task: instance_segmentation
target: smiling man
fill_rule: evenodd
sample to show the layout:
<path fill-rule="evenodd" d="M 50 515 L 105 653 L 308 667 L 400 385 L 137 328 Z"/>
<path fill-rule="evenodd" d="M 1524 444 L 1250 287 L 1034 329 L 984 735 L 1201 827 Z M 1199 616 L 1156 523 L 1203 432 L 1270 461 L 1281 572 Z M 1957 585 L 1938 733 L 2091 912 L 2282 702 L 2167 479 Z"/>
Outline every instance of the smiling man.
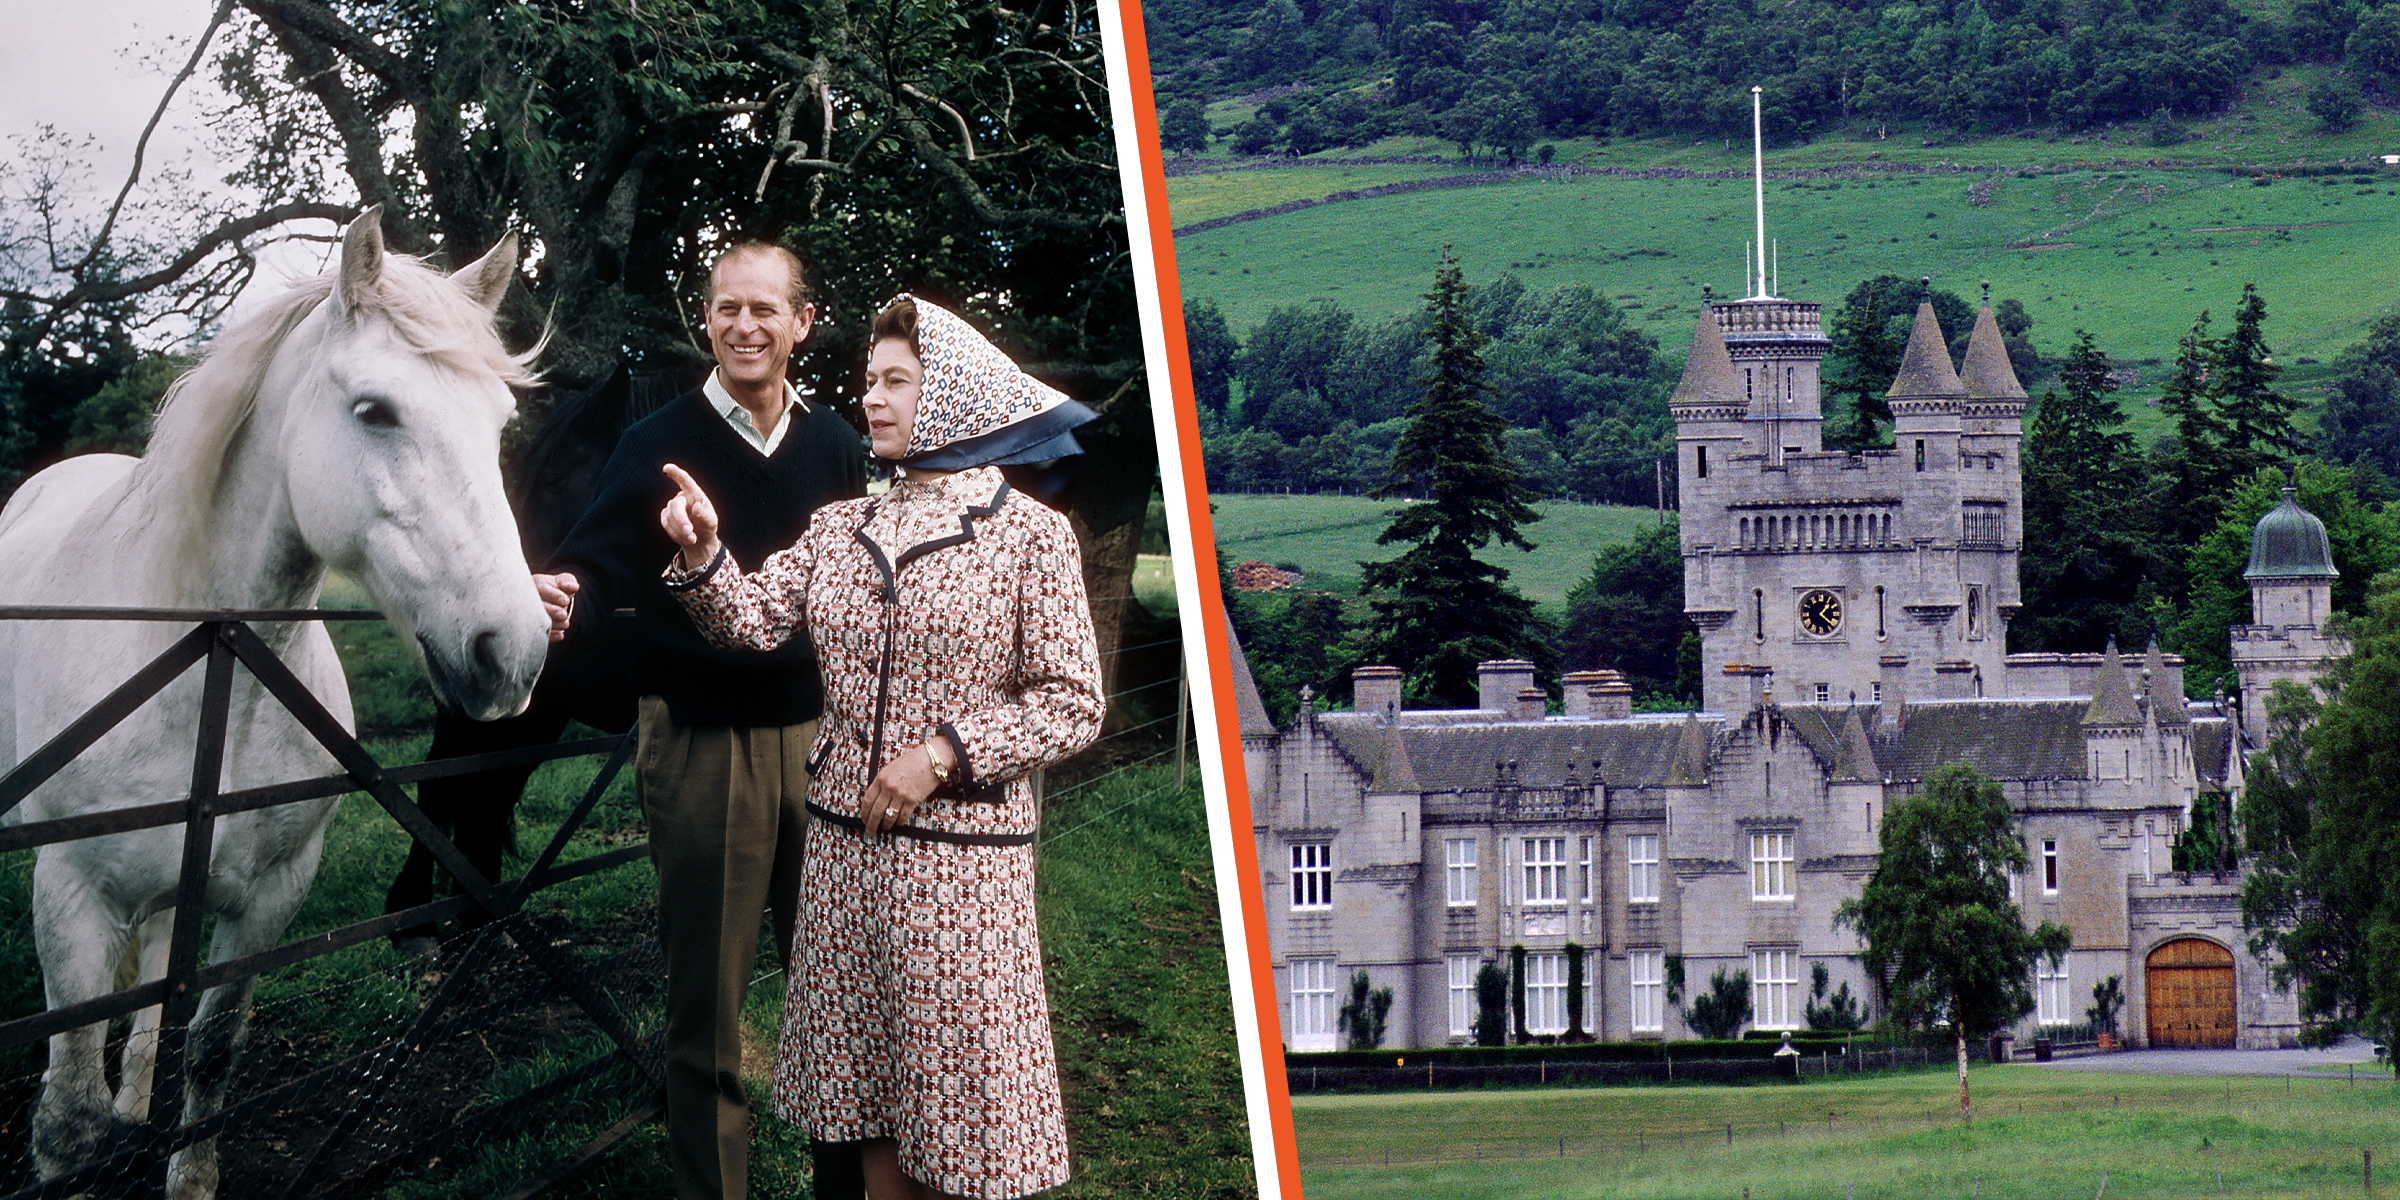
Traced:
<path fill-rule="evenodd" d="M 778 951 L 788 957 L 794 927 L 809 752 L 823 700 L 814 650 L 803 637 L 772 651 L 727 651 L 709 647 L 659 579 L 675 551 L 655 515 L 676 489 L 660 469 L 675 462 L 708 489 L 733 530 L 727 548 L 748 567 L 797 540 L 820 504 L 864 494 L 865 466 L 857 432 L 825 406 L 805 404 L 786 381 L 790 354 L 808 335 L 815 316 L 800 259 L 782 246 L 750 242 L 725 252 L 712 268 L 706 327 L 717 365 L 706 383 L 628 429 L 606 466 L 598 495 L 537 583 L 567 638 L 591 636 L 621 605 L 634 608 L 635 680 L 641 698 L 637 777 L 659 879 L 660 942 L 667 966 L 666 1039 L 667 1121 L 678 1198 L 737 1198 L 745 1195 L 749 1112 L 741 1077 L 740 1009 L 752 970 L 761 917 L 772 910 Z"/>

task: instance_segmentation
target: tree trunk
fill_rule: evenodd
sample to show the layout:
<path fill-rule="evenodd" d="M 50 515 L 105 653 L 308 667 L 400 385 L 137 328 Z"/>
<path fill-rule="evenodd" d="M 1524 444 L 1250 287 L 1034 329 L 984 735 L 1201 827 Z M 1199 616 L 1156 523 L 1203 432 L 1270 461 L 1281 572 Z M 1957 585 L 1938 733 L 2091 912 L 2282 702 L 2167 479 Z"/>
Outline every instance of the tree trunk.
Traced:
<path fill-rule="evenodd" d="M 1958 1072 L 1960 1109 L 1963 1122 L 1971 1123 L 1971 1114 L 1968 1073 L 1968 1051 L 1963 1026 L 1953 1025 Z"/>

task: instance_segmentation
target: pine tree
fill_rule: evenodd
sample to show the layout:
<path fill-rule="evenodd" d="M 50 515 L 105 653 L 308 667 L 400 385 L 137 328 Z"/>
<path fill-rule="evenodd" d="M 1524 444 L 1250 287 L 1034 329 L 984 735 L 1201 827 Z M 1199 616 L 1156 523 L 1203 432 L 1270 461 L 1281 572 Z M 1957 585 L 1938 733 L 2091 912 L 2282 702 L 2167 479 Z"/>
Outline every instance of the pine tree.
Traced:
<path fill-rule="evenodd" d="M 2262 331 L 2267 307 L 2254 284 L 2246 284 L 2231 332 L 2214 345 L 2208 391 L 2224 433 L 2225 469 L 2230 479 L 2241 479 L 2263 467 L 2280 465 L 2294 458 L 2300 441 L 2292 420 L 2298 401 L 2273 387 L 2283 368 L 2273 362 Z"/>
<path fill-rule="evenodd" d="M 1362 587 L 1378 617 L 1368 642 L 1369 660 L 1401 669 L 1410 699 L 1451 707 L 1473 707 L 1477 694 L 1476 664 L 1486 660 L 1516 658 L 1532 661 L 1545 676 L 1554 662 L 1547 629 L 1529 602 L 1506 583 L 1507 570 L 1479 560 L 1476 554 L 1496 542 L 1531 551 L 1519 527 L 1539 519 L 1522 472 L 1502 448 L 1506 424 L 1488 407 L 1481 348 L 1486 340 L 1467 319 L 1467 291 L 1456 259 L 1445 246 L 1428 303 L 1433 360 L 1423 397 L 1408 410 L 1412 420 L 1394 448 L 1390 483 L 1372 494 L 1378 498 L 1409 498 L 1377 540 L 1378 545 L 1405 543 L 1410 547 L 1389 561 L 1364 564 Z"/>
<path fill-rule="evenodd" d="M 2217 524 L 2224 494 L 2237 477 L 2225 469 L 2226 430 L 2208 396 L 2213 364 L 2213 342 L 2207 333 L 2211 315 L 2203 309 L 2182 344 L 2173 371 L 2162 390 L 2157 404 L 2176 419 L 2176 441 L 2156 467 L 2164 482 L 2164 494 L 2157 510 L 2157 540 L 2161 546 L 2191 546 Z M 2168 602 L 2179 605 L 2187 594 L 2190 576 L 2179 560 L 2170 554 L 2159 561 L 2154 577 Z"/>
<path fill-rule="evenodd" d="M 2126 418 L 2114 400 L 2108 360 L 2089 333 L 2081 330 L 2060 371 L 2062 390 L 2048 390 L 2036 410 L 2024 443 L 2024 551 L 2020 559 L 2026 607 L 2010 627 L 2019 651 L 2069 652 L 2098 644 L 2112 635 L 2136 641 L 2143 621 L 2143 589 L 2149 559 L 2145 507 L 2131 502 L 2139 484 L 2132 435 L 2125 431 Z"/>

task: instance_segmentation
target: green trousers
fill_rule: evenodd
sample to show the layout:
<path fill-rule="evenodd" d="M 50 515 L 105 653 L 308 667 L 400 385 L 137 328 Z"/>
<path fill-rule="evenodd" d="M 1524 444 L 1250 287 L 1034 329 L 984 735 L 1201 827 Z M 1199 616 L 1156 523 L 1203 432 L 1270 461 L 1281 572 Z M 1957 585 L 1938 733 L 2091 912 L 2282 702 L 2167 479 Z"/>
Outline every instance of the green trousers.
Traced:
<path fill-rule="evenodd" d="M 750 1112 L 743 1084 L 740 1012 L 754 968 L 761 918 L 772 911 L 777 944 L 787 961 L 795 923 L 806 816 L 807 756 L 818 722 L 787 726 L 680 726 L 673 722 L 661 697 L 641 699 L 637 778 L 659 881 L 659 939 L 666 967 L 665 1084 L 670 1152 L 679 1200 L 741 1200 L 745 1195 Z"/>

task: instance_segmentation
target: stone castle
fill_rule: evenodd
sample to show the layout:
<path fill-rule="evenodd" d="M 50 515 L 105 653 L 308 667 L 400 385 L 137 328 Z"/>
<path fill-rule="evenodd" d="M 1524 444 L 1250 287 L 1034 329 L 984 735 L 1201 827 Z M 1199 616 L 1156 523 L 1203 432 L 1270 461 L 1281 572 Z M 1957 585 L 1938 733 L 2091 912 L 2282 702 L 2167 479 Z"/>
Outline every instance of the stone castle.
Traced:
<path fill-rule="evenodd" d="M 2245 947 L 2237 873 L 2174 873 L 2169 848 L 2204 794 L 2239 795 L 2246 755 L 2263 737 L 2263 704 L 2186 703 L 2179 658 L 2158 653 L 2006 654 L 2022 537 L 2020 447 L 2026 402 L 1986 298 L 1961 367 L 1953 364 L 1930 302 L 1922 302 L 1891 397 L 1894 449 L 1854 453 L 1823 449 L 1818 365 L 1828 348 L 1817 304 L 1765 296 L 1707 303 L 1671 407 L 1677 426 L 1686 609 L 1704 641 L 1702 712 L 1635 716 L 1630 688 L 1612 671 L 1568 673 L 1563 715 L 1550 714 L 1528 663 L 1484 663 L 1475 710 L 1404 710 L 1398 670 L 1359 670 L 1352 712 L 1302 713 L 1288 730 L 1273 726 L 1236 644 L 1237 705 L 1285 1044 L 1292 1051 L 1337 1049 L 1336 1012 L 1356 972 L 1394 993 L 1385 1045 L 1408 1048 L 1466 1041 L 1476 1014 L 1475 974 L 1521 949 L 1526 1031 L 1623 1040 L 1689 1036 L 1669 992 L 1678 966 L 1686 1003 L 1717 975 L 1749 974 L 1753 1029 L 1801 1029 L 1815 967 L 1872 1004 L 1857 937 L 1831 920 L 1876 868 L 1879 816 L 1941 764 L 1963 761 L 2000 782 L 2018 813 L 2031 867 L 2012 883 L 2026 917 L 2068 925 L 2075 947 L 2062 968 L 2036 968 L 2036 1008 L 2015 1035 L 2084 1022 L 2094 985 L 2115 975 L 2126 998 L 2117 1026 L 2129 1045 L 2270 1047 L 2294 1042 L 2297 1009 Z M 2256 623 L 2229 631 L 2244 696 L 2261 698 L 2275 679 L 2310 680 L 2341 648 L 2322 633 L 2335 573 L 2323 527 L 2286 494 L 2285 504 L 2258 524 L 2250 567 Z"/>

